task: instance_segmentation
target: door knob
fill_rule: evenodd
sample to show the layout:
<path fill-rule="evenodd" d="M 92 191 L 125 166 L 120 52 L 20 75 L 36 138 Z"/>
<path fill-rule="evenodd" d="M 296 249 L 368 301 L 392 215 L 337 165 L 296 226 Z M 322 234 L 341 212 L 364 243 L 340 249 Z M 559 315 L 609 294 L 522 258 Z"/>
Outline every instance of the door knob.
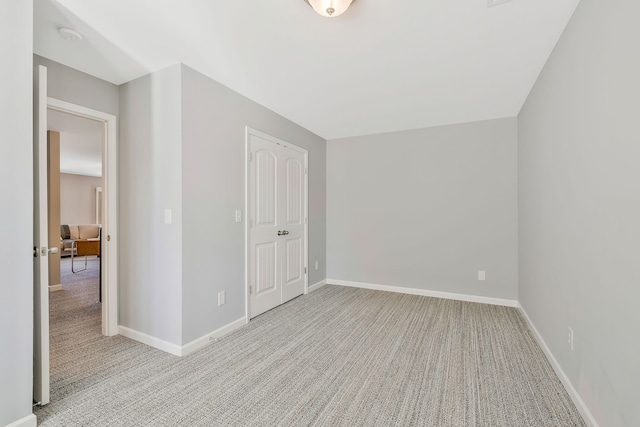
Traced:
<path fill-rule="evenodd" d="M 284 235 L 284 231 L 278 230 L 277 235 L 280 236 Z"/>
<path fill-rule="evenodd" d="M 41 248 L 41 254 L 43 257 L 48 255 L 49 253 L 53 254 L 57 254 L 59 252 L 59 248 L 58 247 L 54 247 L 48 248 L 44 246 L 42 247 Z"/>
<path fill-rule="evenodd" d="M 289 231 L 285 230 L 283 230 L 283 235 L 288 235 L 289 233 Z"/>

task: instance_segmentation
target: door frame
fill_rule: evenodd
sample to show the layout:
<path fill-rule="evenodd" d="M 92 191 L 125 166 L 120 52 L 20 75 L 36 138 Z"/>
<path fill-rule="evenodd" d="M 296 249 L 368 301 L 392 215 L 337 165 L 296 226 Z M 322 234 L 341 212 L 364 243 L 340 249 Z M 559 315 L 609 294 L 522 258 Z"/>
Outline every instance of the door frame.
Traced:
<path fill-rule="evenodd" d="M 117 120 L 115 115 L 103 112 L 54 98 L 47 97 L 47 108 L 53 110 L 93 120 L 102 123 L 103 127 L 104 142 L 102 149 L 103 192 L 102 245 L 101 257 L 102 269 L 102 300 L 103 304 L 102 311 L 102 334 L 106 336 L 113 336 L 118 334 L 118 253 L 117 192 Z"/>
<path fill-rule="evenodd" d="M 245 214 L 245 300 L 245 310 L 246 321 L 250 322 L 250 292 L 249 288 L 250 284 L 250 223 L 253 219 L 252 214 L 249 210 L 250 202 L 250 185 L 249 181 L 250 163 L 250 149 L 249 144 L 250 136 L 253 135 L 263 139 L 276 145 L 280 145 L 298 152 L 304 155 L 304 183 L 305 195 L 303 203 L 304 207 L 304 234 L 305 242 L 303 250 L 304 252 L 304 294 L 308 294 L 308 279 L 309 275 L 308 262 L 308 248 L 309 244 L 308 225 L 308 150 L 247 126 L 245 126 L 245 206 L 244 210 Z"/>

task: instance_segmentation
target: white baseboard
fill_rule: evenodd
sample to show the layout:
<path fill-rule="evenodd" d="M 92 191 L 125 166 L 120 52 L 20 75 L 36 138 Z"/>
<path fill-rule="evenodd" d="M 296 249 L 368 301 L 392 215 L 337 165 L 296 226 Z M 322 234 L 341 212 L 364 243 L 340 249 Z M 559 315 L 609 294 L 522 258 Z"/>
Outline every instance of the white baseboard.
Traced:
<path fill-rule="evenodd" d="M 326 279 L 327 284 L 376 290 L 424 296 L 446 299 L 480 303 L 504 306 L 513 307 L 518 307 L 518 300 L 513 300 L 454 293 L 426 290 L 414 288 L 392 286 L 349 281 L 330 279 Z"/>
<path fill-rule="evenodd" d="M 119 334 L 126 337 L 150 346 L 169 353 L 177 356 L 181 355 L 182 348 L 178 345 L 160 339 L 124 326 L 119 325 L 118 328 Z"/>
<path fill-rule="evenodd" d="M 11 423 L 5 426 L 6 427 L 36 427 L 37 425 L 37 419 L 35 415 L 33 414 L 29 414 L 29 415 L 25 417 Z"/>
<path fill-rule="evenodd" d="M 149 335 L 123 326 L 119 326 L 119 334 L 126 337 L 177 356 L 184 356 L 195 351 L 211 342 L 212 342 L 225 335 L 226 335 L 248 323 L 247 318 L 243 317 L 182 346 L 171 343 Z"/>
<path fill-rule="evenodd" d="M 57 284 L 55 285 L 50 285 L 49 287 L 49 291 L 51 292 L 60 291 L 64 288 L 62 288 L 62 284 Z"/>
<path fill-rule="evenodd" d="M 554 370 L 556 374 L 559 378 L 588 427 L 599 427 L 597 422 L 581 397 L 556 359 L 524 309 L 519 303 L 518 305 L 518 309 L 525 319 L 530 329 Z"/>
<path fill-rule="evenodd" d="M 308 293 L 314 291 L 327 284 L 327 280 L 325 279 L 326 280 L 322 280 L 308 287 Z"/>
<path fill-rule="evenodd" d="M 248 322 L 247 317 L 243 317 L 222 327 L 184 345 L 181 349 L 181 356 L 184 356 L 195 351 L 208 344 L 234 331 L 247 324 Z"/>

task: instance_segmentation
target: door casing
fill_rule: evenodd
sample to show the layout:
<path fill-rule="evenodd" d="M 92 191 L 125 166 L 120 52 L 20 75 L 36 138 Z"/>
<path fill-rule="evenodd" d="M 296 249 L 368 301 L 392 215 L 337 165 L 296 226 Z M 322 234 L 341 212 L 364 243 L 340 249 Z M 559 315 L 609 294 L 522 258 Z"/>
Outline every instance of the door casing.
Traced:
<path fill-rule="evenodd" d="M 116 116 L 103 112 L 57 99 L 48 97 L 47 102 L 48 109 L 54 110 L 90 119 L 102 123 L 104 131 L 102 153 L 103 163 L 102 167 L 104 179 L 102 193 L 105 201 L 103 213 L 102 236 L 102 249 L 101 261 L 103 266 L 102 271 L 102 299 L 103 303 L 102 316 L 102 334 L 106 336 L 113 336 L 118 334 L 118 286 L 117 279 L 118 275 L 117 254 L 118 237 L 117 218 L 117 129 Z"/>

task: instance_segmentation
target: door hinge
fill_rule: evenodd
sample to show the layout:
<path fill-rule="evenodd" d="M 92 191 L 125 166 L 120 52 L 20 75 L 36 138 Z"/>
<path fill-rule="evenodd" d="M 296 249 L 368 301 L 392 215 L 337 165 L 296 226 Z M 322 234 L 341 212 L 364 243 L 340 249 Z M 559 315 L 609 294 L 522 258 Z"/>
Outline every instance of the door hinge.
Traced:
<path fill-rule="evenodd" d="M 253 295 L 253 290 L 252 286 L 248 287 L 250 288 L 250 295 Z"/>
<path fill-rule="evenodd" d="M 248 160 L 251 161 L 252 161 L 252 152 L 249 152 L 248 155 Z"/>
<path fill-rule="evenodd" d="M 307 273 L 307 267 L 305 267 L 304 272 L 306 275 Z"/>
<path fill-rule="evenodd" d="M 33 257 L 37 258 L 39 254 L 38 250 L 36 246 L 34 246 L 33 251 Z"/>

